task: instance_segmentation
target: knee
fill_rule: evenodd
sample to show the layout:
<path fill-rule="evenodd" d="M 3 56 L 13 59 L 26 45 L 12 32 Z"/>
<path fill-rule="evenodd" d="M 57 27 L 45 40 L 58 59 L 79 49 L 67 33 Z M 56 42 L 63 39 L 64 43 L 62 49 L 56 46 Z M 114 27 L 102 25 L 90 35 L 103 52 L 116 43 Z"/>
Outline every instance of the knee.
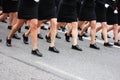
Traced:
<path fill-rule="evenodd" d="M 38 23 L 37 21 L 31 21 L 30 24 L 31 29 L 37 29 Z"/>
<path fill-rule="evenodd" d="M 91 22 L 91 25 L 90 25 L 92 29 L 96 29 L 96 22 Z"/>
<path fill-rule="evenodd" d="M 107 28 L 107 24 L 106 23 L 102 23 L 102 27 L 105 28 Z"/>
<path fill-rule="evenodd" d="M 50 26 L 51 24 L 51 29 L 57 29 L 57 22 L 58 21 L 55 20 L 51 21 Z"/>

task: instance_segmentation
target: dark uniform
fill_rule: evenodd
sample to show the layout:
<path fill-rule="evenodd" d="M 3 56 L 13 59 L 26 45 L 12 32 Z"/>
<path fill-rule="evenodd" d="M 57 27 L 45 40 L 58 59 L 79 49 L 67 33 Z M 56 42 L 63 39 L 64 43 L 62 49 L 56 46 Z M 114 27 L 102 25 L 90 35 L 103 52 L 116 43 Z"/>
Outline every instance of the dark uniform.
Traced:
<path fill-rule="evenodd" d="M 52 18 L 56 18 L 56 9 L 55 0 L 40 0 L 39 5 L 39 15 L 38 19 L 41 20 L 46 20 L 44 19 L 48 20 Z"/>
<path fill-rule="evenodd" d="M 18 6 L 18 0 L 2 0 L 2 5 L 3 13 L 4 13 L 17 12 Z"/>
<path fill-rule="evenodd" d="M 65 22 L 69 23 L 72 22 L 76 22 L 77 20 L 77 0 L 63 0 L 61 4 L 60 5 L 58 13 L 58 22 Z"/>
<path fill-rule="evenodd" d="M 107 12 L 107 8 L 105 7 L 106 1 L 107 0 L 96 0 L 96 12 L 97 22 L 107 22 L 106 18 Z"/>
<path fill-rule="evenodd" d="M 84 0 L 84 2 L 82 6 L 79 18 L 79 21 L 89 21 L 96 20 L 95 6 L 95 1 L 93 0 Z"/>
<path fill-rule="evenodd" d="M 35 2 L 34 0 L 20 0 L 19 4 L 18 13 L 18 18 L 21 19 L 25 19 L 30 20 L 28 19 L 33 19 L 36 18 L 34 19 L 38 18 L 38 6 L 39 2 Z"/>
<path fill-rule="evenodd" d="M 120 25 L 120 0 L 118 0 L 117 9 L 118 7 L 118 25 Z"/>
<path fill-rule="evenodd" d="M 108 2 L 107 2 L 110 6 L 107 11 L 107 24 L 109 25 L 118 24 L 118 14 L 116 13 L 114 13 L 115 8 L 116 10 L 117 4 L 117 0 L 108 0 Z"/>
<path fill-rule="evenodd" d="M 0 8 L 2 5 L 2 0 L 0 0 Z"/>

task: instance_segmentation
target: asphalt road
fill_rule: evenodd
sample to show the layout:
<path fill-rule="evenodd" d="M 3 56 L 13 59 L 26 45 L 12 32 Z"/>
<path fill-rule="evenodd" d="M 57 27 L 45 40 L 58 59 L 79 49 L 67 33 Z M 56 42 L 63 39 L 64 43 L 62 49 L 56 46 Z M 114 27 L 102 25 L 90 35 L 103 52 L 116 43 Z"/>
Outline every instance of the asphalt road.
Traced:
<path fill-rule="evenodd" d="M 41 40 L 39 40 L 38 45 L 38 47 L 41 53 L 43 53 L 43 58 L 32 55 L 31 54 L 31 44 L 27 45 L 26 45 L 22 42 L 22 38 L 21 40 L 17 40 L 13 39 L 12 42 L 13 46 L 11 47 L 6 47 L 5 41 L 6 39 L 7 34 L 8 36 L 9 31 L 7 28 L 7 24 L 3 23 L 0 22 L 0 38 L 2 38 L 2 43 L 0 43 L 0 80 L 120 80 L 120 47 L 113 46 L 112 48 L 108 48 L 103 46 L 103 41 L 101 40 L 100 33 L 101 32 L 97 33 L 98 37 L 98 38 L 96 41 L 97 45 L 101 48 L 100 50 L 96 50 L 89 48 L 90 38 L 83 38 L 86 39 L 82 42 L 83 41 L 78 41 L 78 43 L 83 49 L 83 51 L 82 52 L 73 50 L 71 48 L 71 43 L 67 43 L 64 38 L 64 33 L 60 31 L 59 32 L 59 33 L 62 38 L 63 39 L 56 39 L 56 46 L 60 51 L 60 53 L 58 54 L 48 51 L 49 43 L 46 42 L 45 39 Z M 20 37 L 26 31 L 23 26 L 22 31 L 19 35 Z M 44 35 L 43 36 L 48 32 L 43 30 L 40 32 Z M 113 38 L 109 39 L 110 42 L 113 43 Z M 108 33 L 113 37 L 112 32 Z M 120 34 L 119 37 L 120 39 Z"/>

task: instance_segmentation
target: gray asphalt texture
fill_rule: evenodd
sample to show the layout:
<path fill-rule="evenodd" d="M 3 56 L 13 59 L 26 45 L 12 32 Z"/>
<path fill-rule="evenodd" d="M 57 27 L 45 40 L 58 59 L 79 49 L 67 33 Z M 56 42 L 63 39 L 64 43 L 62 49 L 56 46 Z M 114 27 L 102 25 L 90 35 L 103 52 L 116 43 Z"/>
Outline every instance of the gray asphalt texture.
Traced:
<path fill-rule="evenodd" d="M 64 38 L 64 33 L 60 33 L 62 32 L 60 30 L 59 33 L 62 38 L 63 39 L 56 39 L 56 48 L 60 50 L 60 53 L 58 54 L 48 51 L 49 43 L 46 42 L 45 38 L 42 40 L 38 40 L 38 47 L 40 51 L 43 55 L 43 57 L 41 57 L 35 56 L 31 54 L 31 44 L 27 45 L 24 44 L 21 38 L 21 40 L 12 39 L 12 47 L 7 47 L 5 43 L 6 38 L 10 30 L 7 29 L 7 24 L 3 23 L 0 22 L 0 38 L 2 38 L 2 43 L 0 43 L 0 80 L 120 80 L 120 47 L 117 47 L 115 46 L 111 48 L 104 47 L 100 36 L 101 32 L 97 33 L 98 37 L 96 41 L 97 44 L 100 48 L 100 50 L 96 50 L 89 48 L 90 41 L 88 39 L 84 39 L 84 41 L 78 41 L 79 46 L 84 50 L 82 51 L 76 51 L 71 49 L 71 43 L 67 43 Z M 22 31 L 19 35 L 22 39 L 22 34 L 26 31 L 23 26 Z M 42 30 L 41 31 L 42 35 L 45 36 L 48 31 Z M 111 38 L 108 40 L 113 43 L 113 39 Z M 108 33 L 113 37 L 113 36 L 112 32 Z M 119 34 L 119 38 L 120 40 L 120 36 Z M 29 42 L 31 43 L 31 39 Z"/>

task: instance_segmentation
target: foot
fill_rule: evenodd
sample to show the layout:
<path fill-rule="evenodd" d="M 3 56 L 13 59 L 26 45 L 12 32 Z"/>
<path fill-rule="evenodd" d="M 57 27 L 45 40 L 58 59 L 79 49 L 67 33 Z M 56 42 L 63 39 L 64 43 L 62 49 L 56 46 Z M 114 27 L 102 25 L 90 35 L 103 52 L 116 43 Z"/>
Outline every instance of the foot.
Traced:
<path fill-rule="evenodd" d="M 114 42 L 115 47 L 116 46 L 120 46 L 120 43 L 118 42 Z"/>
<path fill-rule="evenodd" d="M 21 39 L 16 33 L 15 35 L 14 33 L 13 38 L 16 39 L 20 40 Z"/>
<path fill-rule="evenodd" d="M 112 38 L 108 35 L 107 33 L 107 38 Z"/>
<path fill-rule="evenodd" d="M 28 31 L 29 27 L 30 26 L 25 26 L 25 30 L 26 28 Z"/>
<path fill-rule="evenodd" d="M 45 36 L 46 42 L 51 43 L 51 41 L 50 37 L 48 37 L 47 35 Z"/>
<path fill-rule="evenodd" d="M 42 52 L 41 54 L 37 48 L 36 50 L 32 50 L 31 53 L 31 54 L 36 55 L 40 57 L 44 56 L 42 54 Z"/>
<path fill-rule="evenodd" d="M 115 39 L 113 36 L 113 41 Z M 120 41 L 118 38 L 118 43 Z"/>
<path fill-rule="evenodd" d="M 108 42 L 103 44 L 105 45 L 103 46 L 108 47 L 112 47 L 113 45 Z"/>
<path fill-rule="evenodd" d="M 11 43 L 11 39 L 6 38 L 6 46 L 11 47 L 12 46 Z"/>
<path fill-rule="evenodd" d="M 43 39 L 43 38 L 42 34 L 39 34 L 37 35 L 39 39 Z"/>
<path fill-rule="evenodd" d="M 61 39 L 61 36 L 58 34 L 56 34 L 56 38 Z"/>
<path fill-rule="evenodd" d="M 12 28 L 12 26 L 8 26 L 8 29 L 11 30 Z"/>
<path fill-rule="evenodd" d="M 72 45 L 72 49 L 80 51 L 84 51 L 78 46 L 80 45 Z"/>
<path fill-rule="evenodd" d="M 22 28 L 18 29 L 18 32 L 21 33 L 21 29 Z"/>
<path fill-rule="evenodd" d="M 95 44 L 90 44 L 90 48 L 96 49 L 99 50 L 100 48 Z"/>
<path fill-rule="evenodd" d="M 25 32 L 22 37 L 23 37 L 23 41 L 25 44 L 29 44 L 28 39 L 29 38 L 25 36 Z"/>
<path fill-rule="evenodd" d="M 49 47 L 49 51 L 56 52 L 54 53 L 59 53 L 59 49 L 58 51 L 54 45 L 53 47 Z"/>
<path fill-rule="evenodd" d="M 65 32 L 66 30 L 66 28 L 65 27 L 61 27 L 62 31 Z"/>
<path fill-rule="evenodd" d="M 70 42 L 70 36 L 67 35 L 67 33 L 65 33 L 65 40 L 68 42 Z"/>
<path fill-rule="evenodd" d="M 7 23 L 7 21 L 6 20 L 2 20 L 3 23 Z"/>
<path fill-rule="evenodd" d="M 78 38 L 80 41 L 84 41 L 83 38 L 83 36 L 79 35 L 78 34 Z"/>
<path fill-rule="evenodd" d="M 85 37 L 89 37 L 87 33 L 84 33 L 83 36 Z"/>

